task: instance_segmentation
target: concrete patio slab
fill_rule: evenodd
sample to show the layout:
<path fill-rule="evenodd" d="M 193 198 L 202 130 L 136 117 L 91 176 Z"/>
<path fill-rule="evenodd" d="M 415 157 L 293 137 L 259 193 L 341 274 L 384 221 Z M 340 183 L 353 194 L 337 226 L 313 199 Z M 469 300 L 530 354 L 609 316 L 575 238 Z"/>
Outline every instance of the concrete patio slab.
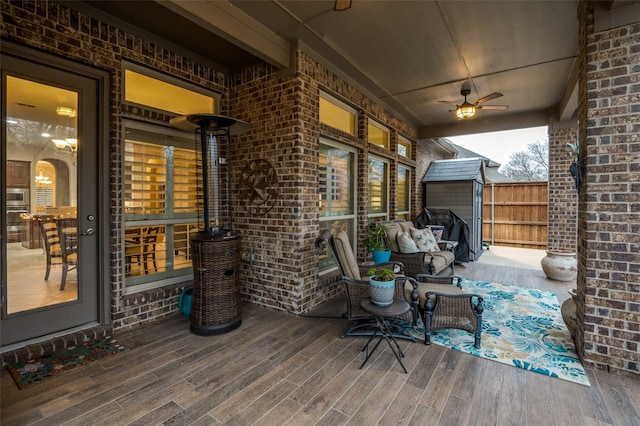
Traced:
<path fill-rule="evenodd" d="M 520 268 L 535 269 L 541 270 L 541 259 L 546 255 L 546 251 L 542 250 L 501 246 L 490 246 L 490 249 L 484 249 L 482 255 L 478 258 L 477 263 L 484 264 L 506 266 L 511 266 Z"/>

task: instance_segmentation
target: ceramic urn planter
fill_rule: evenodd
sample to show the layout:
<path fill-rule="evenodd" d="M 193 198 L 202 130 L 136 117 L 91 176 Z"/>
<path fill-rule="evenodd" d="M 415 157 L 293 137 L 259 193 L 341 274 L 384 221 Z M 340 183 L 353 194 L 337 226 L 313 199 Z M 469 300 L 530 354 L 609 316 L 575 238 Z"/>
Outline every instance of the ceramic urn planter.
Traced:
<path fill-rule="evenodd" d="M 547 250 L 547 254 L 541 261 L 541 266 L 546 276 L 550 279 L 558 281 L 571 281 L 576 278 L 577 272 L 577 261 L 573 252 L 557 250 Z"/>

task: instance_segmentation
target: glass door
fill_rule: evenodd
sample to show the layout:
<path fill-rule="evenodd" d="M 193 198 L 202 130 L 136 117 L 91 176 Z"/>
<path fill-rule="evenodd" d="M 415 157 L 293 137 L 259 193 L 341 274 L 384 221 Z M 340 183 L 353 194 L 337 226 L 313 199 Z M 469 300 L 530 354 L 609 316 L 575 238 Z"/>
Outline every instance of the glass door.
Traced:
<path fill-rule="evenodd" d="M 98 227 L 97 196 L 97 85 L 95 80 L 70 72 L 30 62 L 3 54 L 2 73 L 2 118 L 3 122 L 2 155 L 4 192 L 2 231 L 2 345 L 7 345 L 98 321 L 98 252 L 96 231 Z"/>

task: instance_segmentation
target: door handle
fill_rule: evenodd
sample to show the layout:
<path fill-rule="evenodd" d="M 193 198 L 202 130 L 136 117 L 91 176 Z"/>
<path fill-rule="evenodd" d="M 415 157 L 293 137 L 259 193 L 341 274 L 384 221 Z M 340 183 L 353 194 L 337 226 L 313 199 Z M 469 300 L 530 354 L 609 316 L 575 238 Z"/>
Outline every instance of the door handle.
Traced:
<path fill-rule="evenodd" d="M 91 236 L 95 234 L 95 229 L 93 228 L 88 228 L 85 232 L 78 234 L 81 236 Z"/>

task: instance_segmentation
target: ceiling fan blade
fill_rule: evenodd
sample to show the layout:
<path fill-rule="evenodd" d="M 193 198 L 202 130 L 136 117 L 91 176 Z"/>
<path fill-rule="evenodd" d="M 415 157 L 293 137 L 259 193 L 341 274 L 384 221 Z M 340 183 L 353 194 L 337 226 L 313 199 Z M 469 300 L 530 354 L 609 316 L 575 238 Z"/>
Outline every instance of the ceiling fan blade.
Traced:
<path fill-rule="evenodd" d="M 444 103 L 455 105 L 457 106 L 458 104 L 458 102 L 451 101 L 447 101 L 441 100 L 437 102 Z"/>
<path fill-rule="evenodd" d="M 476 107 L 477 109 L 492 110 L 504 111 L 504 110 L 508 109 L 509 106 L 507 105 L 480 105 Z"/>
<path fill-rule="evenodd" d="M 495 92 L 477 100 L 475 104 L 478 105 L 497 98 L 503 96 L 503 94 L 496 92 Z"/>

